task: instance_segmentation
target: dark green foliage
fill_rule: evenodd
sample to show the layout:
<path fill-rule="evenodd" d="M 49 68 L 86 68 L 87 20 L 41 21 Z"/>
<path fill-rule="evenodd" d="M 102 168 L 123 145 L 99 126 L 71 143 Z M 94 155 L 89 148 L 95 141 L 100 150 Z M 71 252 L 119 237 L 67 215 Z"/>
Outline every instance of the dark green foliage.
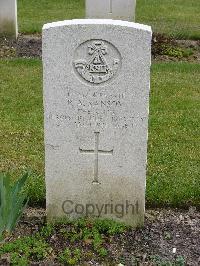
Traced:
<path fill-rule="evenodd" d="M 168 56 L 180 58 L 187 57 L 193 54 L 193 53 L 192 49 L 185 49 L 173 46 L 168 45 L 164 45 L 162 48 L 162 54 L 164 55 L 168 55 Z"/>
<path fill-rule="evenodd" d="M 47 225 L 43 226 L 40 231 L 40 235 L 45 238 L 47 238 L 51 236 L 53 234 L 54 230 L 54 225 L 51 223 L 47 223 Z"/>
<path fill-rule="evenodd" d="M 104 246 L 106 237 L 112 236 L 116 234 L 123 233 L 126 229 L 127 227 L 122 223 L 117 222 L 113 220 L 105 219 L 91 219 L 81 218 L 74 221 L 62 221 L 64 225 L 63 227 L 59 229 L 59 232 L 71 243 L 73 243 L 83 241 L 90 244 L 93 248 L 96 253 L 100 256 L 105 256 L 107 255 L 107 251 L 105 247 Z"/>
<path fill-rule="evenodd" d="M 194 52 L 195 51 L 190 48 L 184 48 L 178 47 L 178 46 L 174 39 L 170 38 L 170 37 L 163 34 L 155 33 L 154 32 L 152 39 L 152 54 L 154 57 L 158 55 L 167 55 L 171 57 L 175 57 L 181 59 L 184 57 L 188 57 L 192 55 Z"/>
<path fill-rule="evenodd" d="M 122 223 L 116 222 L 113 220 L 105 219 L 99 220 L 101 219 L 96 219 L 94 225 L 100 233 L 109 234 L 107 235 L 112 235 L 120 233 L 123 233 L 126 228 L 124 224 Z"/>
<path fill-rule="evenodd" d="M 25 174 L 20 178 L 13 184 L 12 185 L 11 179 L 9 174 L 6 174 L 0 173 L 0 240 L 2 239 L 4 234 L 9 234 L 12 232 L 16 225 L 19 219 L 22 214 L 22 212 L 27 203 L 27 195 L 24 193 L 22 193 L 22 190 L 28 177 L 28 173 Z"/>
<path fill-rule="evenodd" d="M 157 255 L 153 255 L 152 257 L 151 255 L 151 260 L 152 260 L 154 264 L 152 265 L 159 266 L 183 266 L 185 265 L 185 261 L 184 257 L 180 256 L 179 256 L 176 258 L 175 259 L 173 262 L 164 258 L 161 257 Z"/>
<path fill-rule="evenodd" d="M 98 256 L 101 259 L 107 256 L 109 252 L 106 246 L 106 242 L 112 237 L 117 234 L 124 232 L 126 228 L 125 224 L 118 223 L 112 220 L 105 220 L 81 218 L 77 220 L 68 220 L 64 219 L 61 221 L 54 221 L 54 223 L 48 223 L 39 229 L 39 231 L 32 236 L 26 236 L 9 243 L 0 244 L 0 257 L 5 254 L 9 254 L 12 265 L 29 265 L 31 261 L 41 261 L 48 260 L 52 256 L 61 263 L 65 265 L 76 265 L 86 259 L 90 259 Z M 87 251 L 88 252 L 83 252 L 85 246 Z M 56 243 L 52 240 L 56 238 Z"/>
<path fill-rule="evenodd" d="M 68 248 L 66 248 L 58 257 L 58 261 L 64 264 L 65 265 L 77 265 L 77 264 L 80 260 L 81 258 L 81 254 L 82 256 L 80 249 L 77 248 L 73 250 L 73 251 Z"/>
<path fill-rule="evenodd" d="M 11 261 L 12 265 L 27 265 L 30 260 L 40 261 L 44 259 L 51 253 L 51 249 L 44 239 L 41 238 L 39 234 L 34 235 L 36 236 L 27 237 L 23 237 L 14 241 L 14 242 L 4 244 L 4 245 L 0 246 L 0 256 L 6 253 L 7 254 L 8 252 L 11 256 Z"/>

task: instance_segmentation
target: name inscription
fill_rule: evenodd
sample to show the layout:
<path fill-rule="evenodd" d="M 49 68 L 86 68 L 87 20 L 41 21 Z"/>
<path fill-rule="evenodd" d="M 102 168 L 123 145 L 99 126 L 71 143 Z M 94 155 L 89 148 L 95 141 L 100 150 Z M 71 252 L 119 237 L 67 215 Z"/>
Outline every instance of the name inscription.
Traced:
<path fill-rule="evenodd" d="M 135 113 L 128 114 L 126 113 L 127 101 L 125 93 L 114 94 L 110 94 L 99 92 L 89 92 L 86 94 L 82 94 L 68 90 L 66 93 L 62 103 L 64 102 L 64 107 L 62 104 L 62 111 L 59 111 L 60 108 L 56 111 L 47 115 L 47 119 L 56 121 L 57 126 L 64 124 L 67 126 L 72 127 L 80 128 L 81 127 L 89 127 L 98 130 L 104 129 L 108 125 L 114 128 L 119 129 L 126 129 L 133 128 L 138 120 L 144 120 L 146 117 L 138 117 Z"/>

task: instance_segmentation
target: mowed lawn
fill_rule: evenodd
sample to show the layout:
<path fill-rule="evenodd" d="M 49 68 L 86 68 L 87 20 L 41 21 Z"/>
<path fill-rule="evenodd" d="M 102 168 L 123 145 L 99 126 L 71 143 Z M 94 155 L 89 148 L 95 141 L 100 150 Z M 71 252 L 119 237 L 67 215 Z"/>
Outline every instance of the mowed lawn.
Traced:
<path fill-rule="evenodd" d="M 165 33 L 174 37 L 182 39 L 200 39 L 200 1 L 198 0 L 137 0 L 136 17 L 136 22 L 151 25 L 155 32 Z M 18 0 L 19 31 L 25 33 L 31 33 L 40 32 L 44 23 L 55 21 L 68 19 L 83 18 L 85 17 L 85 0 L 35 0 Z"/>
<path fill-rule="evenodd" d="M 200 204 L 200 133 L 200 91 L 199 87 L 200 79 L 200 65 L 196 64 L 172 63 L 166 64 L 162 63 L 152 65 L 151 91 L 150 110 L 149 133 L 148 167 L 147 188 L 147 203 L 154 206 L 167 205 L 173 206 L 196 205 Z M 44 176 L 44 154 L 43 131 L 42 83 L 42 66 L 40 60 L 32 60 L 18 59 L 9 61 L 4 60 L 0 61 L 0 103 L 0 115 L 1 119 L 0 134 L 0 171 L 9 171 L 13 176 L 17 176 L 26 169 L 30 169 L 39 175 Z"/>
<path fill-rule="evenodd" d="M 136 21 L 140 23 L 151 25 L 154 32 L 164 33 L 173 37 L 180 39 L 200 39 L 200 0 L 137 0 Z"/>

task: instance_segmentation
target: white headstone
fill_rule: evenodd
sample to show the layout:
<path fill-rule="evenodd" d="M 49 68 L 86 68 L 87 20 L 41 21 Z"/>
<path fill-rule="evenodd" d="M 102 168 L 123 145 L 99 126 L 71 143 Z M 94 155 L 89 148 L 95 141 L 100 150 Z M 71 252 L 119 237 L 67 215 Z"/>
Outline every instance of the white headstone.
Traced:
<path fill-rule="evenodd" d="M 17 20 L 17 4 L 16 0 L 0 0 L 0 36 L 10 37 L 17 38 L 18 33 Z"/>
<path fill-rule="evenodd" d="M 85 215 L 107 218 L 112 218 L 136 226 L 143 224 L 145 205 L 146 166 L 147 152 L 147 143 L 149 103 L 151 42 L 151 27 L 124 21 L 110 20 L 73 20 L 46 24 L 43 28 L 43 51 L 44 85 L 45 135 L 45 162 L 47 197 L 47 213 L 49 218 L 67 215 L 73 218 Z"/>
<path fill-rule="evenodd" d="M 136 0 L 86 0 L 86 18 L 91 18 L 112 19 L 117 19 L 129 21 L 133 21 L 135 20 L 135 16 Z"/>

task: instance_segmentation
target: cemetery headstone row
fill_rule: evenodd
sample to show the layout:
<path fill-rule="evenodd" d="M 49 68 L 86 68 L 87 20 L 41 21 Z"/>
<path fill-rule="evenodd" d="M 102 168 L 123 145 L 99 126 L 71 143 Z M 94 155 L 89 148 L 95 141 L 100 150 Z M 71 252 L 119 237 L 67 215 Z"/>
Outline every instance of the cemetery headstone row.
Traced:
<path fill-rule="evenodd" d="M 17 1 L 15 0 L 0 0 L 0 36 L 10 37 L 15 38 L 17 38 L 18 33 L 17 18 Z"/>
<path fill-rule="evenodd" d="M 86 0 L 86 18 L 113 19 L 124 20 L 129 21 L 133 21 L 135 20 L 135 16 L 136 0 Z"/>

